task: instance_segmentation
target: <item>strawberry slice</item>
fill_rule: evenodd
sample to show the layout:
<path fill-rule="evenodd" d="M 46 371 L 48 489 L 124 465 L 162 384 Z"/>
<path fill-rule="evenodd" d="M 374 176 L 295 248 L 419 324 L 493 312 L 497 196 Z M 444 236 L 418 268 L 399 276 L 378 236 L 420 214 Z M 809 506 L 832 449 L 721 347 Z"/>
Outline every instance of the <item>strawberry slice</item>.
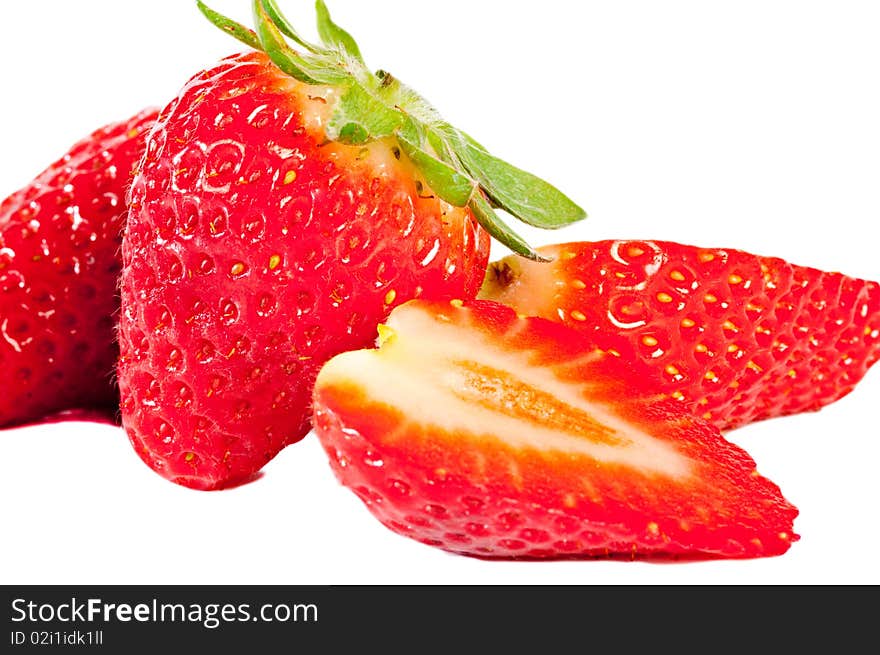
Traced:
<path fill-rule="evenodd" d="M 798 510 L 784 499 L 777 486 L 757 473 L 754 461 L 741 449 L 725 440 L 716 429 L 646 385 L 621 359 L 584 345 L 583 334 L 540 318 L 519 318 L 512 310 L 494 302 L 413 301 L 396 309 L 380 332 L 380 349 L 344 353 L 323 366 L 314 393 L 315 430 L 341 483 L 355 492 L 381 522 L 395 532 L 451 552 L 483 558 L 657 557 L 734 559 L 781 555 L 799 538 L 791 531 Z"/>
<path fill-rule="evenodd" d="M 562 322 L 581 331 L 589 342 L 633 360 L 637 368 L 660 389 L 724 431 L 762 420 L 821 409 L 851 393 L 880 355 L 880 284 L 730 249 L 704 248 L 662 241 L 605 241 L 563 244 L 542 248 L 539 254 L 554 261 L 542 266 L 511 257 L 493 264 L 479 297 L 509 305 L 520 313 Z"/>

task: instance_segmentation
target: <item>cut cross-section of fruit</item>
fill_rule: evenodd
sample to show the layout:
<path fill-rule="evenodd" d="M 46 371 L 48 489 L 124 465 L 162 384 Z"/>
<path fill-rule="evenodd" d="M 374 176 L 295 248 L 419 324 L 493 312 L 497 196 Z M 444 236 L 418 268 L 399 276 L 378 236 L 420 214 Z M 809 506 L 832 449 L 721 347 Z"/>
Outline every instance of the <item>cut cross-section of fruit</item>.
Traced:
<path fill-rule="evenodd" d="M 486 558 L 642 557 L 748 558 L 783 554 L 797 538 L 792 526 L 798 510 L 785 500 L 776 485 L 757 473 L 754 460 L 714 429 L 644 383 L 621 359 L 584 345 L 583 336 L 568 327 L 538 318 L 521 318 L 508 308 L 493 302 L 459 303 L 414 301 L 397 308 L 380 332 L 379 349 L 342 354 L 323 366 L 314 392 L 315 428 L 339 480 L 356 494 L 385 526 L 398 533 L 452 552 Z"/>

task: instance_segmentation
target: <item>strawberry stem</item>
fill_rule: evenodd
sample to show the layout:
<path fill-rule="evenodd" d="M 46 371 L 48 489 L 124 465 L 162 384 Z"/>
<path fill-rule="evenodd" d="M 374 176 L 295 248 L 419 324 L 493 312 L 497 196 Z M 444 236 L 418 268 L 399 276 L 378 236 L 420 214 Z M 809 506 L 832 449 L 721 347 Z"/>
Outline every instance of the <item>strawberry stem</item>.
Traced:
<path fill-rule="evenodd" d="M 317 23 L 321 44 L 315 45 L 305 40 L 284 16 L 274 0 L 251 0 L 256 32 L 206 7 L 200 0 L 196 0 L 199 10 L 216 26 L 250 47 L 265 52 L 280 69 L 303 83 L 336 86 L 343 90 L 327 129 L 327 138 L 345 143 L 361 144 L 385 138 L 396 138 L 402 151 L 413 163 L 439 197 L 453 206 L 470 208 L 476 219 L 490 235 L 514 253 L 534 261 L 547 262 L 499 217 L 497 208 L 531 226 L 553 231 L 587 218 L 585 211 L 551 184 L 492 155 L 472 138 L 445 122 L 423 97 L 386 72 L 371 73 L 354 38 L 332 20 L 323 0 L 316 0 Z M 299 53 L 289 46 L 287 38 L 305 50 Z"/>

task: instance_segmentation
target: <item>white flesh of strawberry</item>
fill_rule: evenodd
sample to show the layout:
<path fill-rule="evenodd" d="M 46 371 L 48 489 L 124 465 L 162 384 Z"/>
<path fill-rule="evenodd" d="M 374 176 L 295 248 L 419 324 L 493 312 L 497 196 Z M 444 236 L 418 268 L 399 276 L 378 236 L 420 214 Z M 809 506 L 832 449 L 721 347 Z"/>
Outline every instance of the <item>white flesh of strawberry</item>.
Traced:
<path fill-rule="evenodd" d="M 484 333 L 440 320 L 418 307 L 406 306 L 395 311 L 383 333 L 380 350 L 346 353 L 332 360 L 323 370 L 318 384 L 349 383 L 361 387 L 372 401 L 397 409 L 421 425 L 435 425 L 442 430 L 467 434 L 481 440 L 498 439 L 513 448 L 585 455 L 601 462 L 626 465 L 647 476 L 662 475 L 681 479 L 689 476 L 692 462 L 672 445 L 623 420 L 611 407 L 590 399 L 590 382 L 578 386 L 559 380 L 548 367 L 535 364 L 531 352 L 513 352 L 485 338 Z M 538 397 L 554 399 L 550 405 L 536 408 L 516 403 L 523 389 L 533 390 Z M 583 425 L 585 415 L 599 425 L 594 433 L 589 429 L 561 429 L 567 426 Z M 501 371 L 501 376 L 480 377 L 479 371 Z M 395 435 L 386 435 L 389 443 Z"/>
<path fill-rule="evenodd" d="M 559 262 L 559 254 L 554 247 L 541 248 L 542 254 L 551 258 L 553 261 L 532 266 L 522 258 L 511 257 L 491 265 L 510 268 L 511 278 L 503 282 L 493 279 L 491 270 L 479 297 L 506 304 L 508 298 L 515 298 L 517 308 L 531 308 L 539 310 L 530 312 L 537 315 L 547 306 L 554 293 L 565 290 L 566 282 L 556 273 L 555 262 Z M 567 317 L 566 310 L 558 307 L 557 313 L 561 321 L 565 321 Z M 523 282 L 525 268 L 528 273 L 528 284 Z"/>

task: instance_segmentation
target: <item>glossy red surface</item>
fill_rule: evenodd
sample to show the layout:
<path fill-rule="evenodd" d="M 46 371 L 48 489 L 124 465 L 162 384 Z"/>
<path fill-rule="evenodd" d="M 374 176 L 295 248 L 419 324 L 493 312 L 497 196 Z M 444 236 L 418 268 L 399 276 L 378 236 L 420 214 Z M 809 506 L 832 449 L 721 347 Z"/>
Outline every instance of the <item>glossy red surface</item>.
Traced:
<path fill-rule="evenodd" d="M 463 308 L 417 300 L 395 311 L 389 322 L 394 328 L 397 316 L 416 313 L 449 327 L 440 365 L 437 340 L 400 328 L 392 338 L 407 342 L 407 353 L 424 352 L 409 359 L 394 359 L 387 345 L 373 359 L 393 361 L 400 371 L 424 369 L 423 383 L 433 401 L 457 417 L 453 427 L 428 419 L 403 397 L 396 401 L 382 389 L 385 375 L 371 375 L 364 366 L 341 365 L 350 355 L 333 360 L 319 377 L 315 392 L 315 427 L 339 481 L 354 492 L 387 528 L 421 542 L 457 553 L 486 558 L 557 558 L 582 557 L 667 558 L 751 558 L 784 554 L 797 539 L 792 526 L 797 512 L 774 483 L 759 475 L 751 457 L 707 423 L 691 416 L 675 402 L 665 400 L 621 359 L 584 347 L 581 335 L 567 327 L 540 319 L 522 319 L 498 304 L 477 302 Z M 447 388 L 437 381 L 463 365 L 478 374 L 463 387 Z M 536 371 L 552 373 L 556 395 L 528 381 Z M 475 418 L 489 406 L 497 429 L 487 430 L 488 421 Z M 495 372 L 481 378 L 480 369 L 491 359 Z M 468 398 L 469 414 L 465 412 L 452 398 Z M 508 418 L 517 422 L 515 439 Z M 584 407 L 591 408 L 589 420 L 584 420 Z M 475 338 L 485 347 L 472 349 Z M 556 436 L 541 436 L 550 428 Z M 507 367 L 497 364 L 506 355 Z M 654 444 L 642 452 L 640 444 Z"/>
<path fill-rule="evenodd" d="M 735 250 L 701 248 L 661 241 L 608 241 L 550 246 L 541 250 L 556 260 L 546 268 L 519 260 L 494 264 L 481 297 L 506 303 L 520 312 L 562 322 L 580 331 L 588 341 L 632 359 L 649 380 L 724 431 L 765 419 L 821 409 L 849 394 L 880 356 L 880 284 Z"/>
<path fill-rule="evenodd" d="M 149 109 L 125 121 L 104 127 L 81 141 L 26 186 L 0 203 L 0 368 L 3 372 L 3 392 L 0 396 L 0 427 L 38 420 L 62 410 L 73 408 L 103 408 L 112 416 L 116 414 L 117 393 L 113 377 L 117 355 L 114 320 L 119 308 L 117 285 L 121 262 L 119 252 L 126 215 L 125 193 L 144 150 L 145 139 L 158 113 Z"/>
<path fill-rule="evenodd" d="M 468 212 L 441 203 L 413 175 L 411 166 L 394 156 L 392 142 L 376 142 L 365 148 L 326 143 L 321 126 L 333 89 L 306 87 L 283 74 L 261 53 L 234 56 L 192 79 L 165 111 L 148 144 L 145 166 L 133 184 L 131 218 L 123 250 L 120 383 L 123 421 L 137 452 L 148 465 L 171 481 L 203 490 L 227 486 L 256 473 L 283 448 L 302 439 L 310 429 L 310 400 L 313 381 L 322 363 L 339 352 L 368 346 L 375 338 L 376 327 L 392 307 L 422 294 L 443 297 L 474 297 L 487 267 L 489 240 Z"/>

